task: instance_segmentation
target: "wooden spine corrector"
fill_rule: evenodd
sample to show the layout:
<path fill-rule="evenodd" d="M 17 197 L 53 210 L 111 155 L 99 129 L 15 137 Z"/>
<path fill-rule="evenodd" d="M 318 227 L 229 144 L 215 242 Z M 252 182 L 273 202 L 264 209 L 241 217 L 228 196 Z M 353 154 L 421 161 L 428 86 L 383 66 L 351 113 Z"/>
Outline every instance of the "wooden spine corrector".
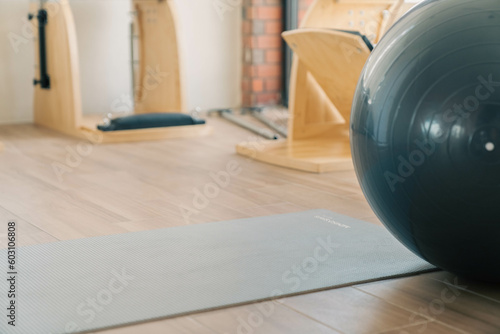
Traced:
<path fill-rule="evenodd" d="M 103 132 L 96 129 L 102 116 L 85 116 L 82 112 L 82 107 L 77 39 L 73 15 L 68 0 L 60 0 L 55 2 L 32 3 L 30 8 L 33 21 L 40 29 L 36 30 L 35 44 L 37 66 L 34 97 L 34 114 L 35 124 L 69 135 L 87 139 L 97 143 L 125 142 L 189 137 L 209 134 L 212 130 L 206 124 Z M 133 27 L 138 39 L 139 65 L 134 69 L 135 87 L 142 87 L 135 90 L 135 114 L 156 113 L 178 113 L 185 110 L 184 96 L 182 84 L 181 61 L 179 57 L 179 46 L 177 34 L 176 16 L 173 0 L 132 0 L 135 16 Z M 149 82 L 157 71 L 167 74 L 154 82 L 154 86 Z M 41 25 L 47 38 L 41 38 Z M 47 15 L 44 21 L 44 11 Z"/>
<path fill-rule="evenodd" d="M 266 163 L 306 171 L 318 173 L 352 168 L 349 139 L 349 124 L 352 101 L 358 80 L 364 65 L 371 52 L 369 43 L 375 44 L 395 21 L 414 5 L 400 0 L 316 0 L 309 9 L 299 29 L 283 33 L 283 37 L 294 52 L 294 56 L 290 86 L 290 119 L 287 139 L 278 141 L 244 142 L 237 146 L 238 153 Z M 367 36 L 369 44 L 361 35 Z"/>

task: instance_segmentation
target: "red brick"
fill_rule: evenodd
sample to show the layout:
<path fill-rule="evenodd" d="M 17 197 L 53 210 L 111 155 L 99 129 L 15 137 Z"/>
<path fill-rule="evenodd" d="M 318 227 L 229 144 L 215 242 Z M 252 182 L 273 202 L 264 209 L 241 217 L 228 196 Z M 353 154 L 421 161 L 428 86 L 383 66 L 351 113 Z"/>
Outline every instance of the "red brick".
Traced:
<path fill-rule="evenodd" d="M 283 29 L 281 19 L 283 15 L 283 0 L 243 0 L 243 9 L 244 17 L 242 30 L 244 50 L 243 51 L 243 74 L 241 83 L 242 99 L 243 106 L 253 106 L 279 103 L 281 99 L 282 80 L 281 76 L 282 72 L 282 52 L 281 50 L 283 43 L 281 36 Z"/>
<path fill-rule="evenodd" d="M 246 7 L 244 7 L 244 19 L 249 20 L 251 20 L 255 18 L 256 14 L 256 7 L 248 6 Z"/>
<path fill-rule="evenodd" d="M 256 99 L 254 94 L 250 94 L 246 93 L 248 94 L 243 94 L 242 98 L 242 102 L 243 106 L 248 107 L 257 105 L 256 104 Z"/>
<path fill-rule="evenodd" d="M 265 33 L 268 34 L 281 34 L 283 31 L 283 26 L 282 21 L 269 21 L 265 23 Z"/>
<path fill-rule="evenodd" d="M 274 50 L 267 50 L 266 52 L 265 61 L 268 63 L 280 63 L 283 61 L 281 49 L 278 49 Z"/>
<path fill-rule="evenodd" d="M 252 26 L 251 21 L 247 20 L 245 20 L 242 25 L 243 29 L 243 34 L 248 35 L 250 35 L 252 32 Z"/>
<path fill-rule="evenodd" d="M 267 92 L 280 92 L 282 88 L 282 82 L 281 78 L 279 79 L 274 78 L 270 78 L 265 80 L 264 90 Z"/>
<path fill-rule="evenodd" d="M 264 89 L 264 81 L 261 79 L 253 79 L 252 82 L 252 91 L 255 92 L 262 92 Z"/>
<path fill-rule="evenodd" d="M 261 19 L 265 19 L 280 20 L 282 17 L 282 7 L 280 6 L 264 6 L 260 7 L 256 7 L 252 12 L 252 18 Z"/>
<path fill-rule="evenodd" d="M 282 46 L 282 39 L 280 35 L 275 36 L 273 35 L 265 35 L 263 36 L 257 36 L 256 39 L 256 47 L 261 48 L 278 48 Z"/>
<path fill-rule="evenodd" d="M 253 48 L 257 47 L 258 43 L 257 37 L 253 36 L 247 36 L 243 38 L 243 46 L 247 48 Z"/>
<path fill-rule="evenodd" d="M 261 93 L 263 94 L 258 94 L 256 97 L 256 101 L 257 105 L 274 105 L 279 103 L 280 99 L 280 94 L 278 93 Z"/>
<path fill-rule="evenodd" d="M 243 78 L 242 81 L 242 91 L 245 92 L 251 91 L 251 87 L 250 82 L 252 81 L 248 78 Z"/>
<path fill-rule="evenodd" d="M 258 71 L 257 66 L 246 64 L 243 67 L 243 75 L 246 77 L 254 77 L 258 75 Z"/>
<path fill-rule="evenodd" d="M 274 64 L 268 65 L 270 64 L 266 64 L 264 65 L 260 65 L 256 66 L 257 74 L 257 76 L 262 78 L 277 77 L 281 77 L 281 75 L 282 69 L 280 64 Z"/>

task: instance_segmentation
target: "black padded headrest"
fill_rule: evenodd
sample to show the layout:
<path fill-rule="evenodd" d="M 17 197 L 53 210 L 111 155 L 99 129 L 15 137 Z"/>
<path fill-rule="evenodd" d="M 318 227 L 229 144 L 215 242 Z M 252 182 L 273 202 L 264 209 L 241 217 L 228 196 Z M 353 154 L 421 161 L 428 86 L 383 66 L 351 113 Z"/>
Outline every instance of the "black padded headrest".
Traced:
<path fill-rule="evenodd" d="M 357 31 L 348 30 L 336 29 L 330 29 L 332 30 L 347 33 L 355 35 L 361 37 L 366 44 L 369 50 L 372 51 L 373 51 L 374 47 L 373 45 L 368 38 L 364 35 Z"/>
<path fill-rule="evenodd" d="M 149 114 L 140 114 L 118 118 L 111 120 L 109 125 L 98 125 L 97 128 L 102 131 L 113 131 L 128 130 L 152 128 L 167 127 L 171 127 L 192 125 L 205 124 L 204 120 L 194 118 L 189 115 L 180 113 L 151 113 Z"/>

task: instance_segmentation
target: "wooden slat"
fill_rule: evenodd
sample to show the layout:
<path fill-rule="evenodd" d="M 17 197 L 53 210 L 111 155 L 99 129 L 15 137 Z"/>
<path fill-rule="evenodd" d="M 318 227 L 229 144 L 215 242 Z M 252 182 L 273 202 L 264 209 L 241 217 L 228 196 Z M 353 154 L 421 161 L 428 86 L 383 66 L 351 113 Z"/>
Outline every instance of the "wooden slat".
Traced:
<path fill-rule="evenodd" d="M 54 236 L 53 236 L 44 231 L 25 220 L 20 218 L 14 214 L 0 207 L 0 220 L 2 223 L 2 230 L 0 230 L 0 249 L 7 248 L 7 230 L 4 225 L 8 222 L 16 222 L 16 245 L 21 247 L 26 246 L 58 241 Z"/>
<path fill-rule="evenodd" d="M 344 288 L 340 289 L 332 290 L 295 297 L 288 298 L 283 301 L 285 305 L 313 319 L 329 326 L 343 333 L 376 333 L 400 327 L 407 324 L 410 317 L 411 313 L 385 301 L 352 288 Z M 420 323 L 427 322 L 426 318 L 419 316 L 414 319 Z"/>
<path fill-rule="evenodd" d="M 441 334 L 460 333 L 456 329 L 452 328 L 440 323 L 433 321 L 429 321 L 431 322 L 426 322 L 414 325 L 406 326 L 387 331 L 382 332 L 377 334 L 420 334 L 424 333 Z"/>
<path fill-rule="evenodd" d="M 392 304 L 410 311 L 417 316 L 424 316 L 429 319 L 444 323 L 453 328 L 456 332 L 465 333 L 498 333 L 500 326 L 500 303 L 448 285 L 439 281 L 430 279 L 424 275 L 415 277 L 368 284 L 358 287 L 356 289 L 375 296 Z"/>
<path fill-rule="evenodd" d="M 353 168 L 349 144 L 348 144 L 345 139 L 325 138 L 318 139 L 289 141 L 243 142 L 237 145 L 236 149 L 238 153 L 249 158 L 275 165 L 310 172 L 319 173 L 343 170 L 348 170 Z"/>
<path fill-rule="evenodd" d="M 316 80 L 321 88 L 337 108 L 342 116 L 347 128 L 350 117 L 352 101 L 358 80 L 365 63 L 371 52 L 367 45 L 360 36 L 348 33 L 324 29 L 304 28 L 283 33 L 283 37 L 301 61 Z M 309 115 L 315 115 L 314 110 L 308 110 Z M 312 120 L 307 119 L 305 124 L 311 124 Z"/>
<path fill-rule="evenodd" d="M 135 334 L 139 333 L 144 334 L 157 334 L 161 333 L 176 334 L 223 334 L 223 333 L 214 331 L 202 325 L 190 317 L 182 317 L 184 318 L 170 319 L 161 321 L 157 321 L 125 327 L 120 327 L 103 331 L 95 332 L 92 333 L 111 334 Z"/>
<path fill-rule="evenodd" d="M 228 310 L 222 310 L 193 316 L 197 321 L 208 327 L 221 333 L 243 333 L 266 334 L 283 334 L 281 333 L 294 334 L 312 333 L 323 334 L 334 334 L 341 333 L 324 324 L 316 322 L 311 322 L 309 318 L 291 309 L 276 302 L 264 302 L 245 306 L 235 307 Z"/>
<path fill-rule="evenodd" d="M 497 284 L 492 283 L 475 281 L 459 278 L 452 274 L 447 272 L 436 272 L 425 277 L 437 280 L 441 282 L 455 286 L 461 289 L 465 289 L 470 292 L 474 293 L 483 298 L 491 299 L 493 301 L 500 303 L 500 289 L 497 288 Z"/>

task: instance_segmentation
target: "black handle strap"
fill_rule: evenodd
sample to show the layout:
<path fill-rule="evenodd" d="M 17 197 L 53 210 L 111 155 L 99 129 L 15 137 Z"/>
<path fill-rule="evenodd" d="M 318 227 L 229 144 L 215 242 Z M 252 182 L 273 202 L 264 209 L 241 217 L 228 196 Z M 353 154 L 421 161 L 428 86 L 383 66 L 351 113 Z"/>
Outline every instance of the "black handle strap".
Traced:
<path fill-rule="evenodd" d="M 39 35 L 38 33 L 39 45 L 39 58 L 40 76 L 40 80 L 34 79 L 34 85 L 40 84 L 42 89 L 50 89 L 50 77 L 48 74 L 47 65 L 46 32 L 46 26 L 48 23 L 48 12 L 44 9 L 40 9 L 37 15 L 38 23 L 38 27 Z M 31 14 L 27 17 L 31 20 L 34 17 Z"/>

